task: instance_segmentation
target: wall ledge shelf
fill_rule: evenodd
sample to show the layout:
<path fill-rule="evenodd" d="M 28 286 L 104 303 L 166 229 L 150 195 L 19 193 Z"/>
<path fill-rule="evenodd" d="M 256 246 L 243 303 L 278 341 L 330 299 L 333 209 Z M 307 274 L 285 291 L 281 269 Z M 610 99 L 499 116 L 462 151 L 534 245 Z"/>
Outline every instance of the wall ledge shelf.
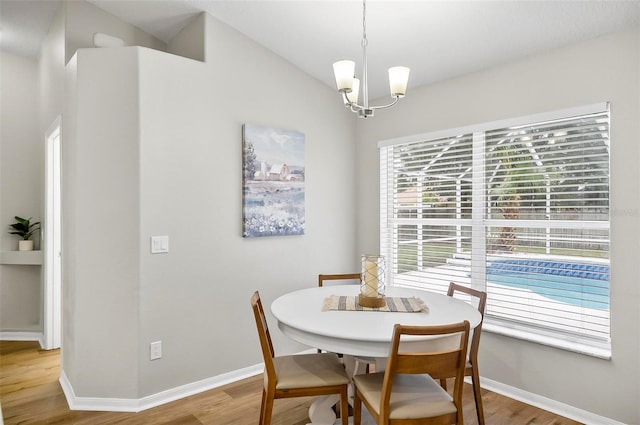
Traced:
<path fill-rule="evenodd" d="M 42 250 L 36 250 L 32 251 L 6 251 L 0 252 L 0 264 L 7 265 L 42 265 L 44 257 Z"/>

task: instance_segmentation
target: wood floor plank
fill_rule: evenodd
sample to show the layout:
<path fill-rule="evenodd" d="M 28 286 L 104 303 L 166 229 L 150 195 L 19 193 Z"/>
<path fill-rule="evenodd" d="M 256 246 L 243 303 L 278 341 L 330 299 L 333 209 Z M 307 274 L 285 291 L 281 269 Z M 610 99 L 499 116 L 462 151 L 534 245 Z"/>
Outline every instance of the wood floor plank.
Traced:
<path fill-rule="evenodd" d="M 9 341 L 9 344 L 3 344 L 0 341 L 0 356 L 4 356 L 13 352 L 21 352 L 27 349 L 39 349 L 39 343 L 36 341 Z"/>
<path fill-rule="evenodd" d="M 253 425 L 258 423 L 263 380 L 261 375 L 250 378 L 137 413 L 70 411 L 59 383 L 59 350 L 46 351 L 40 350 L 37 343 L 27 342 L 0 341 L 0 400 L 5 425 Z M 582 424 L 489 391 L 483 391 L 486 425 L 580 425 Z M 313 397 L 275 400 L 272 425 L 304 425 L 308 423 L 308 409 Z M 464 417 L 466 425 L 477 425 L 474 401 L 471 386 L 465 384 L 464 403 Z"/>

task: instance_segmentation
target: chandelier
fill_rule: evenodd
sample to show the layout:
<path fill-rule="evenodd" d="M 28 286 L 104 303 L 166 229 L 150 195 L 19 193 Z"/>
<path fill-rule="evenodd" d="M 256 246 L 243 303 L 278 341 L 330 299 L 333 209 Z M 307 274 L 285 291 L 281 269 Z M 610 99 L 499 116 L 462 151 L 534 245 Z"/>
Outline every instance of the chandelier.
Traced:
<path fill-rule="evenodd" d="M 363 103 L 359 105 L 358 100 L 360 85 L 360 80 L 355 77 L 355 63 L 350 60 L 342 60 L 334 63 L 333 66 L 337 89 L 342 95 L 345 106 L 362 118 L 373 116 L 375 110 L 380 109 L 388 108 L 395 105 L 405 95 L 410 69 L 406 67 L 400 66 L 393 67 L 388 69 L 390 90 L 390 96 L 395 99 L 389 104 L 377 106 L 370 106 L 368 96 L 367 67 L 367 48 L 368 42 L 366 34 L 366 0 L 363 0 L 363 35 L 361 43 L 363 55 L 362 88 L 363 96 Z"/>

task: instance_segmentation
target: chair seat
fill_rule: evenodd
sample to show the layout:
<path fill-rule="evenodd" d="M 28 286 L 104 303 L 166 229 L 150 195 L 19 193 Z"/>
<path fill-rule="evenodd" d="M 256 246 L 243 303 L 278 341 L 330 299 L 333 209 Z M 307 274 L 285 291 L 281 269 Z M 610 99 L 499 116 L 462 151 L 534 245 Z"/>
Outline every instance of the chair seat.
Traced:
<path fill-rule="evenodd" d="M 340 362 L 336 354 L 332 353 L 321 353 L 319 354 L 311 354 L 278 356 L 273 358 L 277 378 L 276 389 L 281 390 L 297 388 L 305 388 L 329 386 L 342 385 L 348 384 L 350 381 L 344 367 Z"/>
<path fill-rule="evenodd" d="M 394 376 L 391 396 L 389 404 L 389 419 L 406 419 L 432 417 L 456 412 L 456 407 L 451 396 L 435 381 L 428 375 L 399 375 Z M 384 377 L 384 372 L 358 375 L 353 377 L 363 397 L 379 415 L 381 391 Z"/>

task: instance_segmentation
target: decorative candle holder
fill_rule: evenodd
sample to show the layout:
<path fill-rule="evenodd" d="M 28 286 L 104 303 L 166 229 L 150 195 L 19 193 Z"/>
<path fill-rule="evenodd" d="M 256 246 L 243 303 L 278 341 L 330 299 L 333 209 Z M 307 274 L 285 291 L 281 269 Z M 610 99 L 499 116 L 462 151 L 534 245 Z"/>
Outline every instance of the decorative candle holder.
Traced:
<path fill-rule="evenodd" d="M 386 305 L 385 292 L 385 260 L 383 256 L 377 255 L 363 255 L 361 259 L 362 263 L 360 289 L 360 293 L 358 299 L 359 304 L 364 307 L 378 308 Z"/>

